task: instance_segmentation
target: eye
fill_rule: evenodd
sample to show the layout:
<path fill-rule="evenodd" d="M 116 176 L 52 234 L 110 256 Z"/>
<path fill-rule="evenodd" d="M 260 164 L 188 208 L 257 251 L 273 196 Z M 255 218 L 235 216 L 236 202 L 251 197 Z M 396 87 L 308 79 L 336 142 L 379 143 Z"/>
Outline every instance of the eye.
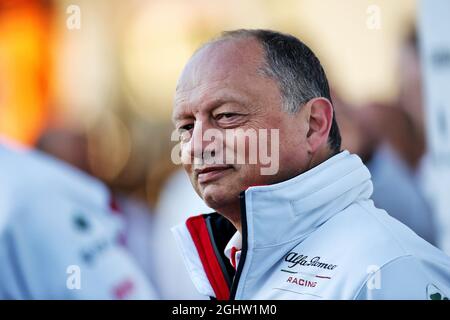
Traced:
<path fill-rule="evenodd" d="M 180 131 L 190 131 L 192 128 L 193 130 L 194 124 L 187 124 L 185 125 L 180 127 L 179 130 Z"/>
<path fill-rule="evenodd" d="M 178 127 L 177 131 L 178 131 L 180 141 L 185 142 L 189 141 L 194 127 L 194 123 L 190 123 L 182 126 Z"/>
<path fill-rule="evenodd" d="M 233 113 L 227 112 L 229 113 L 223 113 L 219 114 L 216 116 L 216 120 L 227 119 L 225 120 L 230 119 L 238 115 L 237 113 Z"/>

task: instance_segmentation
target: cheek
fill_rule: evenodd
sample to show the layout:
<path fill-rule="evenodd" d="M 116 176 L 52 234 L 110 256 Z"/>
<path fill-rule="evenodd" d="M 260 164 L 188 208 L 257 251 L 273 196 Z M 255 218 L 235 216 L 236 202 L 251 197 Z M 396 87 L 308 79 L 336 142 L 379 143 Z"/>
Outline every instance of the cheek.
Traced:
<path fill-rule="evenodd" d="M 186 171 L 190 172 L 192 165 L 192 160 L 190 148 L 188 144 L 183 144 L 183 142 L 180 146 L 181 163 L 183 167 L 184 167 Z"/>
<path fill-rule="evenodd" d="M 192 160 L 189 154 L 182 149 L 181 150 L 181 164 L 184 170 L 191 176 L 192 170 Z"/>
<path fill-rule="evenodd" d="M 309 127 L 306 123 L 300 121 L 297 123 L 293 123 L 291 122 L 283 128 L 280 129 L 280 144 L 284 147 L 293 151 L 307 147 L 306 146 Z"/>
<path fill-rule="evenodd" d="M 184 170 L 189 174 L 190 177 L 191 175 L 192 169 L 192 165 L 188 164 L 184 164 L 182 165 Z"/>
<path fill-rule="evenodd" d="M 307 158 L 308 154 L 308 146 L 306 138 L 306 132 L 301 128 L 292 131 L 289 133 L 285 132 L 283 136 L 284 137 L 280 137 L 280 147 L 279 151 L 280 159 L 280 168 L 287 167 L 302 167 Z"/>

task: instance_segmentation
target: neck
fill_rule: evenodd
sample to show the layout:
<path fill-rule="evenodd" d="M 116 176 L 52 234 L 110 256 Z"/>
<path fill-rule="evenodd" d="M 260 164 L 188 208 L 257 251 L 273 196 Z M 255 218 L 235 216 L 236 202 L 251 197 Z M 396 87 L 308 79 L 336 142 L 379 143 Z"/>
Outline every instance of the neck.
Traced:
<path fill-rule="evenodd" d="M 326 145 L 313 154 L 311 156 L 309 164 L 304 172 L 305 172 L 315 167 L 323 162 L 327 161 L 327 160 L 335 155 L 335 153 L 331 151 L 329 147 Z"/>
<path fill-rule="evenodd" d="M 225 207 L 217 209 L 216 210 L 218 213 L 228 219 L 241 234 L 242 234 L 241 216 L 240 203 L 238 200 L 237 202 Z"/>

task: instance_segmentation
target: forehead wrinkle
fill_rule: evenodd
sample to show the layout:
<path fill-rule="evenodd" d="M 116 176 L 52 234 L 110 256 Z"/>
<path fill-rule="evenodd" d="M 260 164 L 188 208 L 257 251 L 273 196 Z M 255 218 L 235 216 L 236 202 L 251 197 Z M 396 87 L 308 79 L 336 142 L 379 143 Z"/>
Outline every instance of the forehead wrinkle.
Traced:
<path fill-rule="evenodd" d="M 225 73 L 224 78 L 236 71 L 246 69 L 247 73 L 253 75 L 261 75 L 260 71 L 266 64 L 264 49 L 260 43 L 255 38 L 238 38 L 236 39 L 224 39 L 206 44 L 195 52 L 186 65 L 177 84 L 176 90 L 180 89 L 180 83 L 189 75 L 190 79 L 194 86 L 201 81 L 204 72 L 208 73 L 220 71 L 219 73 Z"/>
<path fill-rule="evenodd" d="M 179 120 L 184 117 L 203 111 L 207 113 L 226 103 L 238 103 L 245 106 L 249 105 L 249 99 L 244 96 L 235 93 L 229 88 L 224 87 L 221 91 L 220 89 L 213 94 L 207 98 L 200 97 L 197 104 L 195 101 L 191 102 L 185 102 L 186 108 L 182 108 L 183 106 L 181 103 L 181 107 L 182 109 L 179 113 L 175 112 L 173 119 L 174 121 Z"/>
<path fill-rule="evenodd" d="M 180 82 L 182 84 L 178 86 L 175 93 L 175 97 L 174 102 L 175 106 L 174 110 L 176 114 L 177 106 L 179 110 L 179 108 L 187 105 L 188 107 L 193 106 L 200 106 L 201 101 L 207 100 L 207 101 L 216 99 L 219 92 L 230 89 L 229 83 L 230 82 L 226 79 L 231 77 L 230 71 L 223 74 L 219 74 L 214 77 L 214 79 L 202 81 L 204 82 L 202 84 L 199 80 L 197 83 L 192 84 L 192 80 L 189 78 L 183 81 L 187 82 L 187 84 L 184 84 L 182 79 Z M 200 75 L 198 79 L 202 79 Z"/>
<path fill-rule="evenodd" d="M 211 44 L 205 46 L 195 53 L 186 66 L 176 86 L 174 115 L 173 119 L 176 120 L 180 115 L 188 113 L 192 114 L 192 111 L 186 112 L 184 110 L 176 114 L 177 107 L 188 104 L 189 108 L 193 106 L 197 111 L 200 106 L 195 104 L 205 100 L 214 100 L 214 88 L 221 87 L 225 89 L 232 89 L 233 79 L 237 76 L 242 78 L 242 74 L 235 74 L 246 70 L 243 75 L 247 77 L 254 76 L 267 79 L 261 71 L 264 67 L 265 61 L 263 49 L 259 43 L 254 39 L 231 39 Z M 258 50 L 246 50 L 255 45 L 256 44 Z M 237 98 L 243 101 L 243 96 Z"/>
<path fill-rule="evenodd" d="M 181 91 L 181 93 L 179 89 L 176 93 L 175 99 L 174 118 L 175 120 L 180 117 L 179 114 L 183 114 L 192 113 L 195 109 L 199 109 L 201 101 L 205 100 L 205 95 L 207 95 L 207 90 L 214 89 L 213 85 L 211 89 L 211 83 L 205 83 L 200 85 L 187 89 Z M 180 108 L 182 110 L 177 113 Z M 217 80 L 216 83 L 217 83 L 221 80 Z M 187 108 L 191 111 L 186 111 Z"/>

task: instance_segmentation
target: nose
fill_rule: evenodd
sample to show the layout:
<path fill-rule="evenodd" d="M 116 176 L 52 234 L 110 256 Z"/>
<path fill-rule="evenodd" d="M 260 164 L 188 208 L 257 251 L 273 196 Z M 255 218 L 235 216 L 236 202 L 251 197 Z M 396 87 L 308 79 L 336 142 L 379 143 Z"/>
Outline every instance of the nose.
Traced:
<path fill-rule="evenodd" d="M 196 121 L 193 129 L 191 138 L 186 146 L 188 152 L 192 163 L 199 164 L 203 164 L 203 162 L 213 159 L 219 154 L 222 146 L 223 140 L 221 136 L 221 132 L 217 129 L 213 128 L 208 122 Z"/>

